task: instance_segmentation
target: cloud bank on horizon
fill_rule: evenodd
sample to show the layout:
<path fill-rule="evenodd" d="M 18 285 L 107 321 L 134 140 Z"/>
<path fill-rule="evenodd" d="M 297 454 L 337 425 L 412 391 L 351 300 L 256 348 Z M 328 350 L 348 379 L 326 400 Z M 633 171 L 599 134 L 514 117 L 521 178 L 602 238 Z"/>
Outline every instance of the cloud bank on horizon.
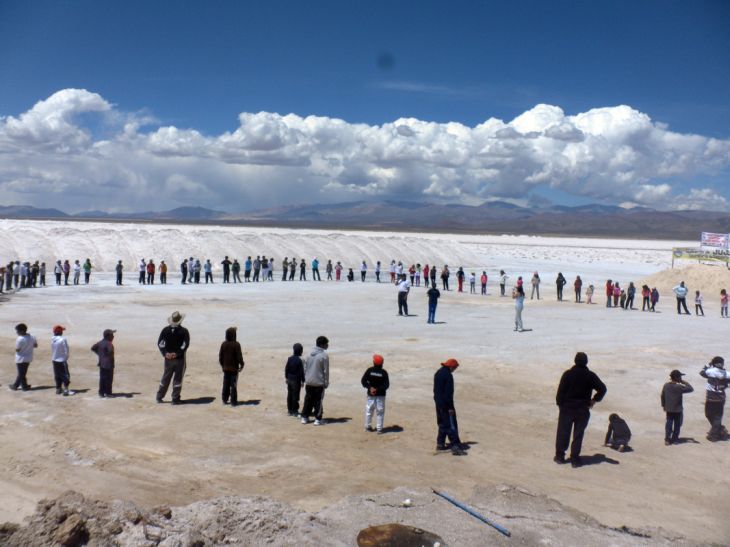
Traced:
<path fill-rule="evenodd" d="M 21 114 L 0 117 L 0 204 L 25 204 L 74 211 L 97 209 L 108 211 L 163 210 L 185 205 L 198 205 L 234 212 L 295 203 L 329 203 L 370 198 L 424 199 L 477 204 L 489 199 L 527 201 L 534 192 L 546 187 L 582 199 L 605 203 L 648 206 L 659 209 L 693 209 L 728 210 L 728 198 L 702 183 L 687 185 L 687 181 L 701 181 L 730 171 L 730 140 L 676 133 L 630 106 L 600 107 L 571 116 L 558 107 L 541 103 L 508 122 L 492 118 L 472 128 L 456 122 L 440 123 L 404 118 L 377 126 L 353 123 L 334 118 L 265 112 L 240 114 L 236 130 L 211 136 L 192 129 L 160 125 L 150 116 L 124 112 L 98 94 L 81 89 L 63 89 Z"/>

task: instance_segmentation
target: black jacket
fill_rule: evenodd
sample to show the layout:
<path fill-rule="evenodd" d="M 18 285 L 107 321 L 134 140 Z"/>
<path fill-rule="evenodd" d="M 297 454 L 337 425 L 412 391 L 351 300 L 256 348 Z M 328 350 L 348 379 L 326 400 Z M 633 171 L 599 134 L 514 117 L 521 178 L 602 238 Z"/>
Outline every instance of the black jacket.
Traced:
<path fill-rule="evenodd" d="M 575 365 L 562 375 L 556 395 L 556 402 L 558 406 L 570 408 L 577 408 L 588 407 L 591 400 L 596 401 L 602 400 L 607 391 L 606 387 L 596 374 L 588 369 L 587 366 L 581 366 Z M 596 393 L 592 398 L 591 396 L 594 389 Z"/>
<path fill-rule="evenodd" d="M 167 353 L 176 353 L 179 358 L 183 356 L 189 347 L 190 339 L 189 332 L 185 327 L 179 326 L 175 327 L 167 326 L 161 332 L 158 339 L 158 348 L 163 356 Z"/>
<path fill-rule="evenodd" d="M 454 384 L 452 372 L 450 368 L 442 365 L 441 368 L 434 374 L 434 400 L 437 407 L 450 410 L 454 409 Z"/>
<path fill-rule="evenodd" d="M 621 418 L 619 418 L 609 422 L 609 424 L 605 439 L 604 444 L 609 444 L 613 442 L 615 444 L 627 444 L 631 438 L 631 432 L 627 423 Z"/>
<path fill-rule="evenodd" d="M 286 380 L 294 382 L 304 383 L 305 379 L 303 364 L 301 357 L 296 355 L 293 355 L 288 358 L 285 368 L 285 376 Z"/>
<path fill-rule="evenodd" d="M 389 379 L 387 371 L 384 370 L 382 366 L 372 366 L 366 370 L 361 380 L 362 386 L 368 390 L 368 396 L 370 393 L 368 388 L 375 388 L 376 390 L 375 396 L 385 396 L 386 392 L 389 387 Z"/>

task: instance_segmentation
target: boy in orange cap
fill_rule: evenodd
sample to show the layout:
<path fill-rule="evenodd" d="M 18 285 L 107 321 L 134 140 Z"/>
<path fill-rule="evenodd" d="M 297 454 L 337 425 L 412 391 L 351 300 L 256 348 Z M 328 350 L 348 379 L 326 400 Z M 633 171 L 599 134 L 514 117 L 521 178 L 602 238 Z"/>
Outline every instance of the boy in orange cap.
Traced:
<path fill-rule="evenodd" d="M 383 434 L 383 427 L 385 407 L 385 400 L 386 392 L 389 387 L 389 380 L 388 373 L 383 368 L 384 358 L 376 353 L 373 357 L 373 366 L 366 370 L 361 380 L 361 384 L 367 391 L 367 396 L 365 408 L 365 431 L 374 431 L 371 425 L 373 412 L 375 408 L 376 416 L 376 429 L 378 434 Z"/>

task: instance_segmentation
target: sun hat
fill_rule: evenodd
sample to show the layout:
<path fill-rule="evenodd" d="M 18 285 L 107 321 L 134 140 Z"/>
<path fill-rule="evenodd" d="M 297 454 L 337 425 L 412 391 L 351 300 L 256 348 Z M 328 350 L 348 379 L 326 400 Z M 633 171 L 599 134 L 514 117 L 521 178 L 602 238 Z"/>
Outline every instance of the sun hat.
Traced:
<path fill-rule="evenodd" d="M 176 311 L 168 318 L 168 322 L 170 326 L 175 327 L 180 325 L 183 320 L 185 316 L 185 315 L 177 311 Z"/>

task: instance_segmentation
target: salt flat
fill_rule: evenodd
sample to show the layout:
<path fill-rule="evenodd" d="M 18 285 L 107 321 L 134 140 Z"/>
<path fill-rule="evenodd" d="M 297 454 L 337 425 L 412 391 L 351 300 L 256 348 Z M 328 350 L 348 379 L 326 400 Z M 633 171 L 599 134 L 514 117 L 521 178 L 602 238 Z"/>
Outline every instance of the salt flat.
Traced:
<path fill-rule="evenodd" d="M 434 262 L 489 270 L 489 296 L 444 293 L 437 312 L 438 325 L 427 325 L 425 290 L 414 287 L 409 298 L 412 318 L 397 317 L 395 288 L 388 283 L 283 282 L 223 285 L 180 286 L 175 272 L 166 286 L 139 286 L 130 271 L 123 287 L 116 288 L 111 273 L 93 273 L 91 286 L 58 287 L 21 291 L 1 303 L 0 355 L 6 355 L 2 383 L 12 382 L 13 325 L 24 320 L 41 343 L 28 377 L 33 386 L 51 386 L 50 327 L 58 322 L 68 327 L 72 388 L 89 390 L 66 399 L 48 389 L 21 393 L 0 389 L 0 520 L 20 520 L 40 498 L 74 488 L 90 496 L 150 503 L 182 504 L 223 494 L 264 495 L 314 510 L 353 494 L 382 492 L 397 487 L 440 487 L 467 498 L 476 488 L 501 483 L 520 485 L 590 514 L 605 525 L 658 528 L 702 542 L 724 542 L 730 535 L 723 503 L 727 498 L 728 444 L 705 441 L 704 384 L 697 373 L 712 356 L 725 354 L 728 324 L 713 310 L 704 318 L 675 315 L 673 299 L 663 296 L 657 314 L 604 308 L 600 287 L 607 277 L 634 282 L 668 267 L 672 243 L 546 238 L 394 234 L 129 225 L 2 221 L 6 234 L 0 257 L 90 258 L 105 271 L 120 257 L 133 264 L 141 257 L 211 256 L 261 254 L 331 257 L 355 267 L 361 259 Z M 553 464 L 557 381 L 578 350 L 588 352 L 591 367 L 608 385 L 608 396 L 593 410 L 583 453 L 603 462 L 577 469 Z M 320 333 L 330 337 L 331 384 L 325 399 L 325 417 L 335 421 L 317 429 L 287 417 L 283 366 L 294 341 L 310 347 Z M 167 318 L 176 308 L 185 313 L 192 340 L 183 397 L 197 403 L 175 407 L 153 403 L 163 363 L 154 343 Z M 455 374 L 457 411 L 463 439 L 475 443 L 466 458 L 434 453 L 436 431 L 431 380 L 441 361 L 453 356 L 463 364 Z M 364 391 L 358 382 L 374 351 L 384 355 L 392 386 L 388 394 L 385 425 L 403 428 L 379 437 L 362 432 Z M 683 436 L 698 441 L 665 448 L 659 390 L 673 367 L 684 371 L 696 391 L 686 397 Z M 235 408 L 221 405 L 217 352 L 226 327 L 237 324 L 247 363 L 239 381 L 239 399 L 252 404 Z M 543 301 L 527 301 L 523 319 L 530 332 L 513 333 L 513 301 L 496 295 L 495 274 L 501 267 L 510 273 L 510 283 L 539 269 L 543 278 Z M 97 368 L 89 348 L 105 328 L 117 328 L 115 391 L 131 395 L 108 400 L 96 397 Z M 597 285 L 597 305 L 574 304 L 566 287 L 566 302 L 556 302 L 552 280 L 560 269 L 571 283 L 575 273 Z M 634 433 L 633 452 L 620 454 L 602 446 L 608 413 L 625 416 Z"/>

